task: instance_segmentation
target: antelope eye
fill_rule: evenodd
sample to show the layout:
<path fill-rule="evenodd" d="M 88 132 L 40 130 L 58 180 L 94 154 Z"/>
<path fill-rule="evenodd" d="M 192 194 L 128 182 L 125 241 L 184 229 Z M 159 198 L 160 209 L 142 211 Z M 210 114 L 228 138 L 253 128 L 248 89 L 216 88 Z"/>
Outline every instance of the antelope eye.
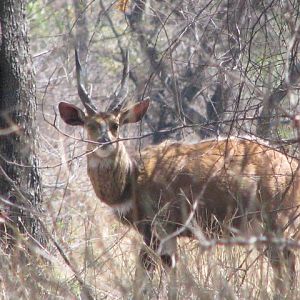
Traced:
<path fill-rule="evenodd" d="M 110 127 L 112 129 L 110 130 L 117 131 L 119 127 L 119 124 L 115 122 L 113 123 L 112 123 Z"/>

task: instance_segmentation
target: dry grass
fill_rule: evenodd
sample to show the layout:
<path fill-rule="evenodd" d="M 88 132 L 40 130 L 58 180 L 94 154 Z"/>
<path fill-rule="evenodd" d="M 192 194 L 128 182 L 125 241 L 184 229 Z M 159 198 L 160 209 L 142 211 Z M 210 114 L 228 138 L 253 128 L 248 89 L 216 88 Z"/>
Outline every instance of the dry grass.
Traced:
<path fill-rule="evenodd" d="M 89 288 L 95 299 L 132 299 L 135 269 L 140 238 L 133 232 L 115 222 L 105 208 L 97 204 L 96 199 L 92 197 L 77 210 L 73 207 L 57 224 L 56 228 L 52 227 L 53 234 L 74 268 L 78 271 L 78 275 Z M 219 247 L 203 252 L 196 242 L 182 239 L 179 246 L 179 254 L 180 260 L 178 264 L 177 279 L 178 299 L 273 299 L 274 293 L 272 282 L 272 270 L 266 258 L 254 249 L 249 249 L 241 247 Z M 81 288 L 72 271 L 54 247 L 50 253 L 51 263 L 40 259 L 38 255 L 24 253 L 26 242 L 21 240 L 19 245 L 13 253 L 9 255 L 3 253 L 0 258 L 1 294 L 1 299 L 85 299 Z M 167 299 L 167 274 L 159 267 L 151 284 L 151 299 Z M 285 299 L 298 299 L 298 286 Z"/>

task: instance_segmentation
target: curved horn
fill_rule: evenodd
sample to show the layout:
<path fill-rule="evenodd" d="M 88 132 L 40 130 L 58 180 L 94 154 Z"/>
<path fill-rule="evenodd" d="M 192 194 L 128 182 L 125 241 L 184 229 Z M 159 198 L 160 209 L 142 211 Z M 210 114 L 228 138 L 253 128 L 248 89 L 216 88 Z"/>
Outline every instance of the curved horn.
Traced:
<path fill-rule="evenodd" d="M 87 113 L 90 115 L 97 113 L 97 109 L 92 102 L 92 101 L 85 88 L 82 77 L 82 68 L 79 59 L 78 53 L 76 47 L 75 50 L 76 70 L 77 82 L 78 94 L 81 100 L 81 101 L 86 109 Z"/>

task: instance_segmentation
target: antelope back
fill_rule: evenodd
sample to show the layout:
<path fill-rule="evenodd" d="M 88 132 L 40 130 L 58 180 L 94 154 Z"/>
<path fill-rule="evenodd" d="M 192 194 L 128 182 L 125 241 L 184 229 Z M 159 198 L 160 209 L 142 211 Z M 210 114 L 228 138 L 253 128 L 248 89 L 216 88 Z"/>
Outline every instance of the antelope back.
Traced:
<path fill-rule="evenodd" d="M 291 207 L 299 202 L 295 194 L 300 194 L 299 179 L 296 175 L 298 161 L 288 158 L 283 154 L 267 145 L 251 140 L 235 138 L 219 140 L 210 140 L 191 145 L 179 143 L 165 143 L 158 146 L 149 147 L 142 152 L 142 166 L 138 182 L 140 190 L 138 194 L 144 199 L 152 199 L 159 204 L 144 204 L 147 206 L 156 207 L 152 212 L 157 214 L 165 207 L 170 207 L 168 214 L 169 223 L 178 224 L 184 224 L 191 211 L 196 208 L 193 203 L 197 202 L 197 212 L 204 222 L 207 217 L 215 216 L 222 223 L 227 217 L 236 219 L 235 226 L 242 219 L 237 217 L 247 214 L 260 217 L 262 208 L 268 215 L 272 211 L 284 207 Z"/>

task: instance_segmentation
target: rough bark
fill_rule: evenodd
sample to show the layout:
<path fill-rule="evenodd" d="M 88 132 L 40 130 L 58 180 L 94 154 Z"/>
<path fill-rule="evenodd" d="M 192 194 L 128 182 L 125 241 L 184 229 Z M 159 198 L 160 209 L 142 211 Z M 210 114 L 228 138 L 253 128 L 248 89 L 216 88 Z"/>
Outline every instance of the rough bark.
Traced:
<path fill-rule="evenodd" d="M 19 229 L 23 233 L 29 233 L 35 240 L 43 241 L 42 233 L 38 222 L 34 216 L 36 211 L 39 211 L 42 199 L 41 194 L 40 176 L 38 170 L 38 161 L 36 156 L 37 134 L 35 115 L 37 109 L 36 104 L 34 78 L 27 34 L 26 14 L 25 11 L 27 1 L 2 0 L 0 3 L 0 22 L 1 26 L 0 57 L 0 170 L 0 199 L 5 199 L 27 209 L 20 209 L 13 205 L 0 203 L 1 211 L 6 210 L 7 215 L 14 227 Z M 7 231 L 13 236 L 9 238 L 10 242 L 14 241 L 16 230 Z M 2 234 L 1 239 L 6 237 Z"/>

